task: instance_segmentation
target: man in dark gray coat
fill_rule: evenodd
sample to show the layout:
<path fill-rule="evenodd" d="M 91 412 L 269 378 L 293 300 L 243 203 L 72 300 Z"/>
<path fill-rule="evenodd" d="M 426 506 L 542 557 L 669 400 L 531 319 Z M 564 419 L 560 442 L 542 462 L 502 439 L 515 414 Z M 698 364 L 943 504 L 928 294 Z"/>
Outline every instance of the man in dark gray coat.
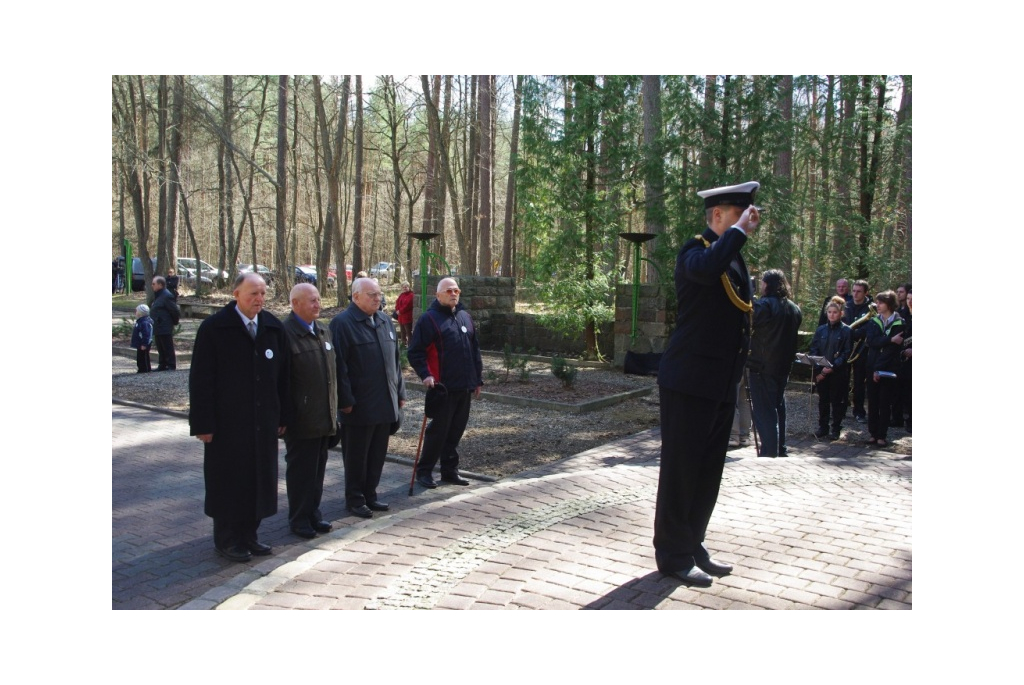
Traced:
<path fill-rule="evenodd" d="M 288 517 L 291 531 L 302 538 L 311 539 L 332 529 L 332 524 L 324 520 L 320 509 L 330 440 L 336 431 L 337 397 L 335 356 L 329 330 L 317 321 L 321 308 L 320 296 L 316 287 L 308 283 L 298 283 L 290 291 L 292 312 L 283 322 L 290 346 L 290 404 L 292 420 L 285 435 L 286 453 L 286 480 L 289 512 Z"/>
<path fill-rule="evenodd" d="M 154 336 L 159 356 L 157 371 L 176 370 L 176 361 L 173 340 L 174 327 L 178 323 L 180 316 L 180 311 L 173 293 L 166 288 L 166 279 L 161 276 L 155 276 L 152 282 L 154 298 L 150 308 L 154 326 Z"/>
<path fill-rule="evenodd" d="M 247 561 L 254 555 L 270 555 L 272 548 L 258 541 L 257 530 L 262 519 L 276 513 L 278 486 L 278 439 L 289 422 L 289 348 L 282 323 L 263 308 L 267 285 L 257 273 L 239 275 L 234 284 L 234 301 L 204 321 L 196 334 L 189 380 L 190 395 L 189 432 L 204 443 L 205 513 L 213 519 L 215 550 L 231 561 Z"/>
<path fill-rule="evenodd" d="M 358 517 L 371 518 L 374 511 L 386 511 L 390 506 L 378 499 L 377 492 L 390 435 L 397 430 L 406 397 L 395 330 L 388 316 L 379 310 L 381 292 L 376 279 L 357 278 L 352 285 L 352 301 L 348 308 L 334 317 L 330 326 L 336 357 L 338 397 L 342 435 L 341 442 L 345 467 L 345 494 L 347 509 Z"/>

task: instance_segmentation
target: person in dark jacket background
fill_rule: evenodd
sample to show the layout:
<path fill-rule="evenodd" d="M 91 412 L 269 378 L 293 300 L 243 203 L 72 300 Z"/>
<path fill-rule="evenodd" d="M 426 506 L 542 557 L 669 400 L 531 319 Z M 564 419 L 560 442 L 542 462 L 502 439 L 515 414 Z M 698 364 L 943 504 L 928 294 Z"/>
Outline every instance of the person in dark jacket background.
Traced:
<path fill-rule="evenodd" d="M 421 456 L 417 469 L 417 481 L 425 488 L 437 487 L 431 473 L 440 459 L 441 482 L 468 486 L 469 481 L 461 477 L 458 470 L 459 460 L 457 448 L 468 422 L 472 397 L 478 398 L 483 384 L 482 373 L 482 357 L 474 323 L 460 300 L 461 291 L 455 278 L 443 278 L 437 285 L 436 298 L 418 320 L 414 328 L 407 356 L 410 363 L 428 390 L 441 383 L 447 391 L 447 400 L 436 417 L 432 418 L 426 430 Z"/>
<path fill-rule="evenodd" d="M 865 324 L 866 334 L 868 380 L 867 385 L 868 417 L 868 429 L 871 437 L 866 443 L 871 446 L 882 447 L 888 446 L 887 437 L 893 401 L 897 391 L 897 382 L 905 331 L 904 322 L 896 310 L 897 306 L 896 295 L 892 290 L 887 290 L 875 296 L 878 314 Z"/>
<path fill-rule="evenodd" d="M 254 555 L 270 555 L 272 548 L 258 541 L 257 530 L 262 519 L 276 513 L 278 492 L 278 437 L 284 435 L 289 421 L 289 348 L 282 322 L 263 309 L 267 285 L 257 273 L 241 274 L 234 282 L 234 301 L 202 322 L 196 335 L 189 378 L 190 404 L 189 415 L 190 433 L 204 443 L 205 513 L 213 519 L 215 550 L 231 561 L 247 561 Z"/>
<path fill-rule="evenodd" d="M 406 397 L 396 333 L 390 319 L 379 307 L 381 292 L 376 279 L 358 278 L 352 283 L 352 301 L 348 308 L 334 317 L 330 325 L 337 370 L 337 405 L 340 411 L 341 439 L 345 469 L 345 496 L 347 509 L 358 517 L 371 518 L 374 511 L 387 511 L 390 505 L 379 500 L 377 490 L 384 464 L 390 435 L 397 431 Z"/>
<path fill-rule="evenodd" d="M 846 363 L 851 351 L 851 332 L 849 327 L 841 321 L 846 302 L 837 295 L 826 307 L 827 323 L 816 329 L 809 351 L 810 355 L 822 357 L 829 361 L 832 367 L 814 366 L 812 374 L 817 389 L 819 404 L 819 427 L 815 434 L 819 439 L 827 436 L 831 440 L 838 440 L 846 412 L 849 393 L 849 365 Z"/>
<path fill-rule="evenodd" d="M 174 328 L 180 320 L 180 311 L 174 296 L 166 287 L 166 279 L 161 276 L 155 276 L 152 281 L 154 297 L 150 307 L 154 325 L 154 334 L 159 357 L 157 371 L 176 370 L 176 362 L 173 338 Z"/>
<path fill-rule="evenodd" d="M 283 322 L 289 345 L 290 361 L 290 413 L 292 420 L 284 436 L 287 452 L 285 456 L 289 527 L 296 535 L 308 539 L 332 530 L 332 524 L 324 520 L 320 509 L 330 440 L 337 430 L 337 385 L 335 355 L 328 330 L 317 321 L 321 308 L 320 296 L 316 287 L 308 283 L 298 283 L 289 292 L 292 312 Z"/>
<path fill-rule="evenodd" d="M 853 328 L 852 324 L 869 313 L 873 298 L 868 294 L 869 284 L 866 280 L 860 279 L 855 281 L 852 287 L 852 298 L 848 301 L 844 311 L 843 322 L 851 327 L 851 337 L 853 348 L 851 355 L 854 359 L 851 365 L 851 375 L 853 414 L 856 420 L 861 423 L 866 423 L 865 396 L 866 381 L 868 376 L 867 363 L 867 356 L 861 348 L 860 353 L 856 351 L 858 340 L 862 348 L 867 329 L 863 326 Z"/>
<path fill-rule="evenodd" d="M 749 372 L 753 420 L 759 435 L 762 457 L 786 457 L 786 413 L 785 390 L 797 350 L 799 328 L 802 322 L 801 309 L 791 301 L 788 281 L 781 270 L 771 268 L 762 275 L 762 297 L 754 303 L 753 326 L 750 355 L 747 364 Z"/>

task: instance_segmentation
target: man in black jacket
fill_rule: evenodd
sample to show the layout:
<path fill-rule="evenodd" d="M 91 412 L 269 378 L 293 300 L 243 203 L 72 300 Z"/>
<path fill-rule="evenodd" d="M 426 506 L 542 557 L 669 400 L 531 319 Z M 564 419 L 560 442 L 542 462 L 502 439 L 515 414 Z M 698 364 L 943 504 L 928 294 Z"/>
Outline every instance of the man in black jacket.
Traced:
<path fill-rule="evenodd" d="M 440 460 L 441 482 L 468 486 L 469 481 L 461 477 L 458 470 L 459 460 L 457 448 L 468 422 L 471 398 L 478 398 L 482 385 L 482 359 L 474 322 L 460 301 L 461 290 L 454 278 L 444 278 L 438 283 L 435 300 L 417 321 L 408 350 L 408 359 L 428 390 L 441 383 L 447 391 L 447 400 L 426 429 L 422 453 L 417 469 L 417 481 L 425 488 L 437 487 L 432 475 L 433 466 Z"/>
<path fill-rule="evenodd" d="M 154 335 L 159 357 L 157 371 L 172 371 L 176 369 L 176 363 L 173 339 L 174 326 L 180 321 L 180 310 L 172 292 L 166 288 L 166 279 L 161 276 L 155 276 L 152 281 L 152 286 L 154 293 L 154 298 L 150 308 L 154 326 Z"/>
<path fill-rule="evenodd" d="M 381 476 L 390 435 L 397 431 L 406 398 L 404 380 L 401 373 L 399 346 L 394 327 L 389 317 L 379 309 L 381 290 L 375 278 L 356 278 L 352 285 L 352 301 L 347 309 L 335 316 L 330 325 L 336 360 L 338 397 L 342 435 L 341 442 L 345 467 L 345 495 L 347 509 L 358 517 L 371 518 L 374 511 L 387 511 L 390 506 L 378 499 L 377 489 Z"/>
<path fill-rule="evenodd" d="M 282 322 L 289 342 L 290 364 L 290 407 L 293 420 L 284 436 L 286 448 L 286 480 L 290 528 L 296 535 L 308 539 L 332 530 L 332 524 L 324 520 L 320 510 L 329 444 L 337 428 L 337 386 L 335 354 L 332 348 L 331 336 L 326 327 L 317 321 L 322 306 L 318 290 L 309 283 L 298 283 L 290 291 L 292 313 Z"/>
<path fill-rule="evenodd" d="M 781 270 L 772 269 L 765 272 L 762 278 L 762 297 L 754 305 L 753 332 L 748 366 L 754 423 L 760 437 L 761 457 L 786 457 L 786 418 L 785 390 L 797 350 L 799 328 L 802 322 L 802 313 L 798 306 L 789 299 L 790 293 L 788 281 Z"/>
<path fill-rule="evenodd" d="M 706 230 L 685 243 L 678 254 L 675 272 L 677 307 L 676 325 L 661 361 L 658 379 L 660 396 L 662 445 L 653 541 L 658 570 L 691 586 L 710 587 L 713 576 L 725 576 L 733 567 L 712 559 L 704 543 L 707 526 L 715 506 L 723 474 L 738 385 L 749 349 L 752 293 L 748 273 L 740 251 L 759 223 L 759 210 L 752 205 L 757 181 L 699 192 L 705 203 Z"/>
<path fill-rule="evenodd" d="M 867 356 L 864 349 L 864 343 L 867 327 L 861 326 L 852 330 L 851 335 L 851 341 L 853 348 L 851 355 L 854 359 L 851 370 L 853 409 L 853 413 L 856 420 L 861 423 L 866 423 L 867 417 L 865 406 L 865 393 L 867 374 Z M 861 279 L 854 282 L 852 299 L 847 302 L 843 318 L 844 323 L 851 325 L 869 313 L 872 298 L 868 293 L 869 285 L 866 280 Z"/>

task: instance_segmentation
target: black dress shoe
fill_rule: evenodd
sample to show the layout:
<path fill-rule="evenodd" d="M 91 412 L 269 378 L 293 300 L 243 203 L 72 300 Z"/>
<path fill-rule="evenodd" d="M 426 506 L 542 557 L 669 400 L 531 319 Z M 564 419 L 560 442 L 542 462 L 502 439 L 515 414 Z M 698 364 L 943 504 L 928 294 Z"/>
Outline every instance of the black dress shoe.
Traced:
<path fill-rule="evenodd" d="M 695 562 L 696 566 L 706 573 L 712 576 L 721 577 L 729 575 L 733 571 L 733 566 L 729 564 L 718 562 L 713 559 L 709 556 L 701 557 L 699 554 L 695 556 Z"/>
<path fill-rule="evenodd" d="M 440 479 L 442 483 L 458 485 L 463 486 L 468 486 L 470 482 L 462 477 L 457 473 L 451 475 L 442 475 Z"/>
<path fill-rule="evenodd" d="M 422 486 L 429 489 L 433 489 L 437 487 L 437 485 L 430 474 L 421 474 L 416 476 L 416 481 Z"/>
<path fill-rule="evenodd" d="M 364 504 L 357 507 L 348 507 L 348 511 L 354 515 L 363 518 L 372 518 L 373 514 L 371 510 L 368 506 Z"/>
<path fill-rule="evenodd" d="M 373 502 L 367 502 L 366 505 L 370 510 L 379 512 L 388 511 L 390 508 L 389 504 L 378 501 Z"/>
<path fill-rule="evenodd" d="M 713 578 L 695 565 L 688 569 L 682 569 L 676 570 L 659 568 L 659 571 L 664 575 L 675 578 L 685 585 L 695 587 L 711 587 L 713 582 Z"/>
<path fill-rule="evenodd" d="M 272 547 L 256 540 L 245 542 L 245 546 L 252 555 L 259 556 L 266 556 L 272 554 Z"/>
<path fill-rule="evenodd" d="M 325 533 L 330 532 L 333 528 L 332 524 L 324 520 L 320 520 L 316 521 L 312 521 L 311 526 L 314 531 L 318 533 Z"/>
<path fill-rule="evenodd" d="M 316 531 L 310 526 L 292 526 L 291 531 L 298 536 L 307 539 L 314 539 L 317 535 Z"/>
<path fill-rule="evenodd" d="M 231 561 L 238 562 L 245 562 L 250 560 L 252 556 L 250 552 L 245 546 L 238 544 L 224 548 L 215 546 L 217 553 Z"/>

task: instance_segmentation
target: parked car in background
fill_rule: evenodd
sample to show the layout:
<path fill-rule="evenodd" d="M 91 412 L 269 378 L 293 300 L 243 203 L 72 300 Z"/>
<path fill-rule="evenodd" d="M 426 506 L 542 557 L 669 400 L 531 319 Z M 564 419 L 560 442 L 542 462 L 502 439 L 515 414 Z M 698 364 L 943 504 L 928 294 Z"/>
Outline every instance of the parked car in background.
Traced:
<path fill-rule="evenodd" d="M 387 262 L 379 262 L 378 264 L 370 268 L 368 275 L 379 280 L 390 280 L 394 278 L 395 269 L 394 268 L 394 264 Z"/>
<path fill-rule="evenodd" d="M 272 285 L 274 278 L 274 274 L 267 266 L 258 263 L 255 267 L 255 271 L 260 274 L 268 285 Z M 238 264 L 237 268 L 238 274 L 246 273 L 250 273 L 254 271 L 254 264 Z"/>
<path fill-rule="evenodd" d="M 295 282 L 298 283 L 305 282 L 317 286 L 317 273 L 315 267 L 311 265 L 294 266 L 295 272 Z"/>
<path fill-rule="evenodd" d="M 196 284 L 196 273 L 194 269 L 184 268 L 180 270 L 179 276 L 182 282 L 194 289 Z M 200 279 L 201 285 L 205 288 L 212 288 L 214 282 L 209 278 L 203 275 Z"/>
<path fill-rule="evenodd" d="M 185 269 L 190 269 L 194 271 L 200 271 L 201 275 L 209 278 L 214 281 L 222 280 L 226 281 L 229 277 L 229 274 L 216 268 L 205 261 L 199 260 L 199 264 L 201 268 L 197 267 L 197 260 L 193 258 L 184 258 L 178 257 L 177 264 L 179 272 Z"/>
<path fill-rule="evenodd" d="M 146 285 L 146 280 L 142 260 L 138 257 L 134 257 L 132 261 L 131 288 L 133 292 L 140 292 L 144 290 Z M 154 275 L 156 275 L 156 264 L 157 260 L 154 256 L 151 260 Z"/>

